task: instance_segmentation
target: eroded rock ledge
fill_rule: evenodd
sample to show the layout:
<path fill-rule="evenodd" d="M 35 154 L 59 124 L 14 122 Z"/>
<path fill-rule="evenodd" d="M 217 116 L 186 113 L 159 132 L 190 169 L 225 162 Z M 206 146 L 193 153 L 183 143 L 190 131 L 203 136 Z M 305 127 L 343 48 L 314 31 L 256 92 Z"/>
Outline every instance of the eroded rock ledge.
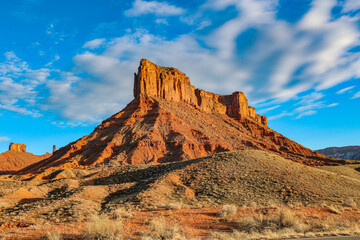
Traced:
<path fill-rule="evenodd" d="M 177 102 L 183 101 L 205 112 L 214 112 L 224 114 L 236 119 L 244 117 L 250 118 L 261 124 L 267 126 L 267 117 L 255 113 L 255 108 L 248 105 L 248 101 L 243 92 L 235 92 L 230 95 L 220 95 L 205 91 L 201 89 L 196 89 L 190 82 L 189 78 L 182 72 L 175 68 L 158 66 L 146 59 L 142 59 L 137 74 L 135 72 L 134 89 L 134 96 L 136 99 L 144 97 L 159 97 L 170 101 Z"/>

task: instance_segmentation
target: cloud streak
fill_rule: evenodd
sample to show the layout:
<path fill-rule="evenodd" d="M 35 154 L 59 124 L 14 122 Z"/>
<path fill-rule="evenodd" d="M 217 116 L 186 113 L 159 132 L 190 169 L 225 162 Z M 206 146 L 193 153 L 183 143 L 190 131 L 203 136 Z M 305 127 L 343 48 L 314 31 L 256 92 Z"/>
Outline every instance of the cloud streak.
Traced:
<path fill-rule="evenodd" d="M 3 142 L 10 141 L 10 138 L 5 136 L 0 136 L 0 142 Z"/>
<path fill-rule="evenodd" d="M 126 16 L 133 17 L 141 16 L 142 15 L 153 14 L 157 16 L 174 16 L 184 14 L 185 10 L 179 7 L 172 5 L 169 4 L 165 2 L 151 1 L 135 0 L 133 3 L 132 8 L 126 11 L 125 14 Z"/>

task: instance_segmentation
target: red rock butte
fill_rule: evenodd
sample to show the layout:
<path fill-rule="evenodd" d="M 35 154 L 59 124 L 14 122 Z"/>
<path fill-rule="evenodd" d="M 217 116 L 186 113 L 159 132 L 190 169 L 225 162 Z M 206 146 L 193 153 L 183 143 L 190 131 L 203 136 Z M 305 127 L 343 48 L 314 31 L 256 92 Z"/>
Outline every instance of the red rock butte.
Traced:
<path fill-rule="evenodd" d="M 67 168 L 85 168 L 97 166 L 103 164 L 154 164 L 168 162 L 188 160 L 226 151 L 249 149 L 260 149 L 270 151 L 289 159 L 309 165 L 339 164 L 339 161 L 332 160 L 295 142 L 272 130 L 267 125 L 267 117 L 256 114 L 254 108 L 249 105 L 243 92 L 235 92 L 230 95 L 220 95 L 198 89 L 191 85 L 188 77 L 183 73 L 175 68 L 158 66 L 143 58 L 134 79 L 134 99 L 122 110 L 104 121 L 90 134 L 59 149 L 50 157 L 24 169 L 19 173 L 37 172 Z"/>
<path fill-rule="evenodd" d="M 227 115 L 238 120 L 242 117 L 249 117 L 261 124 L 267 126 L 267 120 L 266 116 L 261 116 L 255 113 L 255 108 L 248 105 L 248 101 L 243 92 L 235 92 L 230 95 L 222 95 L 216 94 L 199 89 L 195 89 L 195 87 L 191 85 L 188 77 L 180 71 L 171 67 L 160 67 L 145 59 L 142 59 L 138 70 L 138 74 L 135 73 L 134 90 L 134 95 L 135 99 L 150 97 L 158 97 L 173 102 L 184 102 L 205 112 L 213 112 Z"/>

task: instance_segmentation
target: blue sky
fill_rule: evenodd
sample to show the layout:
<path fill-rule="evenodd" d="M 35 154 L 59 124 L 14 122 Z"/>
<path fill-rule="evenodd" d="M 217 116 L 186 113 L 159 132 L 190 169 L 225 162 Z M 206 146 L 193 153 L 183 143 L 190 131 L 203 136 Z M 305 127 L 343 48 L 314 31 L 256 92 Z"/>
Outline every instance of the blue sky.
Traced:
<path fill-rule="evenodd" d="M 196 87 L 222 94 L 228 94 L 238 90 L 244 92 L 258 113 L 268 115 L 270 127 L 309 148 L 315 149 L 331 146 L 360 145 L 360 86 L 359 82 L 360 72 L 360 1 L 356 0 L 197 0 L 191 1 L 169 0 L 165 1 L 135 0 L 15 0 L 0 2 L 0 29 L 3 34 L 0 43 L 0 146 L 0 152 L 6 151 L 10 142 L 27 143 L 29 151 L 39 154 L 51 150 L 53 143 L 60 147 L 92 131 L 102 120 L 119 111 L 132 99 L 133 75 L 141 58 L 146 58 L 160 65 L 175 67 L 186 73 Z"/>

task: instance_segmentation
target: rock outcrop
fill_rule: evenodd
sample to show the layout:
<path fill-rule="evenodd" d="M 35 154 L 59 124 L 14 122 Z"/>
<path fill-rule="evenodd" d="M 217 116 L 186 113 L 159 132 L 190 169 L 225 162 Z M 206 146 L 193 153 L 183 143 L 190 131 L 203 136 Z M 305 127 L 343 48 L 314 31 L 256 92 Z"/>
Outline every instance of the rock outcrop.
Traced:
<path fill-rule="evenodd" d="M 135 72 L 134 91 L 134 95 L 135 99 L 146 97 L 157 97 L 174 102 L 184 102 L 201 110 L 208 113 L 212 112 L 216 113 L 225 114 L 233 118 L 238 119 L 242 117 L 249 117 L 261 124 L 267 126 L 267 120 L 266 116 L 261 116 L 255 113 L 255 108 L 248 105 L 248 101 L 243 92 L 235 92 L 230 95 L 222 95 L 216 94 L 199 89 L 195 89 L 195 87 L 191 85 L 188 77 L 183 73 L 175 68 L 158 66 L 151 62 L 145 59 L 142 59 L 137 74 Z"/>
<path fill-rule="evenodd" d="M 310 150 L 272 130 L 268 127 L 266 117 L 255 114 L 255 109 L 249 105 L 243 92 L 236 92 L 230 95 L 220 95 L 197 89 L 191 85 L 189 79 L 185 74 L 174 68 L 159 67 L 147 60 L 141 60 L 139 71 L 135 74 L 134 87 L 134 100 L 127 105 L 121 112 L 115 114 L 97 126 L 93 132 L 59 149 L 49 158 L 23 169 L 20 173 L 39 172 L 43 171 L 70 168 L 85 168 L 108 164 L 114 165 L 121 164 L 153 164 L 193 159 L 225 151 L 252 149 L 260 149 L 272 152 L 298 162 L 308 165 L 322 165 L 343 163 L 342 161 L 330 160 L 317 152 Z"/>
<path fill-rule="evenodd" d="M 9 150 L 10 151 L 22 152 L 26 152 L 26 144 L 12 143 L 10 143 Z"/>

